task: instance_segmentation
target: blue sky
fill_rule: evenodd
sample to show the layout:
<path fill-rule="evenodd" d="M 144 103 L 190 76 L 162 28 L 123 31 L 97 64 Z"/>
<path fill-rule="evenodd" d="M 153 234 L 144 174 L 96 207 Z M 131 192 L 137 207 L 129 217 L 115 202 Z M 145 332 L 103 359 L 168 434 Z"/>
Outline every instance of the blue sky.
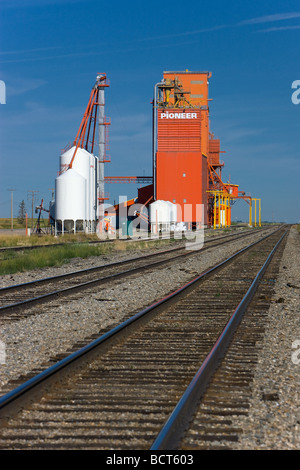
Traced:
<path fill-rule="evenodd" d="M 221 141 L 224 162 L 223 179 L 239 185 L 240 189 L 262 200 L 262 220 L 300 222 L 299 176 L 300 172 L 300 106 L 292 103 L 292 83 L 300 78 L 300 66 L 297 46 L 300 41 L 300 1 L 226 1 L 216 0 L 159 2 L 83 0 L 0 0 L 0 79 L 6 83 L 6 104 L 0 104 L 0 217 L 10 217 L 10 189 L 14 188 L 14 212 L 17 216 L 19 202 L 24 199 L 30 216 L 31 204 L 28 191 L 37 190 L 37 204 L 43 199 L 48 206 L 57 173 L 61 149 L 74 140 L 98 72 L 105 72 L 110 82 L 106 95 L 106 115 L 111 118 L 110 135 L 111 162 L 106 165 L 106 176 L 152 175 L 152 101 L 154 84 L 160 81 L 165 70 L 211 71 L 210 88 L 210 128 Z M 124 185 L 106 185 L 113 203 L 119 194 L 134 197 L 138 188 L 131 184 Z M 232 218 L 248 220 L 248 204 L 239 200 L 233 207 Z"/>

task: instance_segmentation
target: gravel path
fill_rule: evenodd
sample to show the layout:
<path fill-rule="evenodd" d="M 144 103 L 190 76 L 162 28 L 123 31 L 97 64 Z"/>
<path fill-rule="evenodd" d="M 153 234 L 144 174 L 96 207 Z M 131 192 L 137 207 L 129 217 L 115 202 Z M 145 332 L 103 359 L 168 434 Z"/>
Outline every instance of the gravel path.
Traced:
<path fill-rule="evenodd" d="M 257 238 L 255 233 L 245 241 L 234 241 L 230 247 L 219 247 L 203 252 L 199 251 L 198 255 L 189 260 L 182 261 L 176 266 L 161 268 L 159 273 L 145 273 L 142 277 L 134 276 L 112 285 L 103 286 L 83 297 L 61 303 L 53 302 L 42 307 L 44 313 L 31 316 L 22 320 L 0 325 L 1 339 L 5 345 L 6 353 L 6 364 L 0 364 L 0 394 L 5 392 L 8 381 L 44 364 L 50 357 L 68 350 L 75 343 L 109 326 L 121 321 L 126 313 L 137 311 L 173 290 Z M 299 409 L 300 359 L 299 303 L 300 283 L 300 236 L 296 229 L 292 228 L 286 246 L 280 268 L 280 275 L 275 287 L 275 294 L 270 310 L 270 318 L 264 341 L 261 359 L 258 365 L 254 382 L 253 395 L 249 417 L 240 420 L 245 432 L 240 443 L 236 445 L 236 449 L 295 449 L 299 447 L 299 434 L 300 418 Z M 67 269 L 78 269 L 91 262 L 95 264 L 94 260 L 75 261 Z M 13 283 L 24 282 L 28 276 L 36 276 L 33 272 L 22 275 L 15 275 Z M 64 268 L 51 268 L 44 271 L 45 278 Z M 112 258 L 101 261 L 108 262 L 116 261 L 116 257 Z M 294 350 L 292 344 L 298 340 L 299 344 Z M 128 253 L 123 253 L 120 257 L 128 257 Z M 9 277 L 2 282 L 11 282 Z M 36 277 L 42 277 L 40 270 Z"/>

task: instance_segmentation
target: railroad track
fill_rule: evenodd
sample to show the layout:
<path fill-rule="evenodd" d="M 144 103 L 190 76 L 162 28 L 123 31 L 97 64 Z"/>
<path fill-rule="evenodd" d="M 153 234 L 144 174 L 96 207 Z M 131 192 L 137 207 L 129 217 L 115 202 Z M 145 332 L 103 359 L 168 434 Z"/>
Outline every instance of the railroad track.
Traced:
<path fill-rule="evenodd" d="M 28 310 L 31 306 L 63 297 L 67 296 L 102 283 L 110 282 L 116 279 L 120 279 L 135 273 L 142 272 L 152 269 L 162 267 L 167 263 L 176 261 L 186 257 L 195 255 L 197 252 L 186 250 L 184 245 L 179 247 L 170 249 L 150 254 L 113 263 L 72 272 L 2 288 L 0 288 L 0 314 L 2 319 L 21 318 L 28 316 Z M 228 235 L 207 240 L 204 247 L 199 251 L 200 253 L 210 248 L 215 247 L 253 235 L 252 231 L 246 233 L 237 235 Z M 263 230 L 257 233 L 262 234 L 266 232 Z"/>
<path fill-rule="evenodd" d="M 20 251 L 27 251 L 39 249 L 45 249 L 52 248 L 69 245 L 71 246 L 74 245 L 95 245 L 100 244 L 111 243 L 115 241 L 116 240 L 112 238 L 110 239 L 96 240 L 90 241 L 76 242 L 65 242 L 57 243 L 29 245 L 9 246 L 0 247 L 0 253 L 3 253 L 11 251 L 17 252 Z M 126 238 L 122 239 L 121 240 L 125 242 L 129 242 L 133 240 L 128 238 L 124 239 Z"/>
<path fill-rule="evenodd" d="M 140 241 L 140 239 L 146 241 L 157 241 L 157 239 L 164 239 L 163 234 L 160 238 L 154 237 L 146 237 L 144 233 L 141 233 L 141 237 L 138 233 L 135 237 L 131 238 L 111 238 L 80 242 L 64 242 L 60 243 L 28 245 L 12 246 L 7 246 L 0 247 L 0 253 L 3 253 L 11 251 L 28 251 L 38 249 L 44 249 L 62 246 L 69 245 L 82 245 L 84 244 L 93 245 L 109 243 L 113 243 L 116 239 L 126 243 L 130 243 L 136 241 Z M 235 225 L 234 228 L 241 228 L 246 229 L 245 225 Z"/>
<path fill-rule="evenodd" d="M 130 450 L 189 449 L 208 448 L 211 443 L 219 448 L 238 437 L 239 430 L 232 422 L 238 411 L 247 412 L 247 400 L 251 394 L 249 388 L 256 360 L 256 344 L 263 334 L 264 321 L 288 229 L 281 229 L 247 247 L 196 278 L 180 289 L 128 319 L 118 326 L 21 384 L 0 399 L 0 418 L 1 426 L 0 449 L 77 449 Z M 242 398 L 240 389 L 246 391 Z M 243 314 L 247 320 L 244 327 Z M 229 355 L 225 354 L 229 345 Z"/>

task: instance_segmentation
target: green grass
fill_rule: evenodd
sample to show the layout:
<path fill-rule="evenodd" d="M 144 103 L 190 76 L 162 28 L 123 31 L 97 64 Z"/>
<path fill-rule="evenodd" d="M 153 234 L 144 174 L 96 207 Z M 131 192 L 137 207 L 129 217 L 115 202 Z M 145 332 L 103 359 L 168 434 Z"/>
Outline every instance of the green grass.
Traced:
<path fill-rule="evenodd" d="M 0 218 L 0 229 L 11 229 L 11 219 L 9 218 Z M 14 218 L 13 221 L 13 228 L 16 229 L 25 228 L 25 220 L 22 224 L 17 221 L 19 220 Z"/>
<path fill-rule="evenodd" d="M 139 241 L 131 243 L 125 243 L 115 239 L 112 243 L 105 243 L 97 245 L 79 244 L 75 244 L 67 243 L 62 246 L 57 246 L 33 249 L 28 252 L 23 252 L 10 250 L 6 250 L 4 253 L 0 253 L 0 275 L 10 274 L 48 267 L 59 266 L 69 262 L 72 258 L 85 258 L 93 256 L 99 256 L 122 251 L 129 251 L 135 249 L 144 250 L 150 247 L 156 247 L 168 245 L 171 241 L 169 240 L 160 240 L 151 242 L 143 241 Z"/>
<path fill-rule="evenodd" d="M 71 259 L 76 257 L 85 258 L 89 256 L 98 256 L 104 253 L 104 247 L 91 246 L 85 245 L 67 245 L 48 248 L 44 248 L 34 249 L 29 252 L 21 253 L 8 250 L 4 254 L 0 254 L 1 259 L 0 266 L 0 274 L 10 274 L 18 272 L 22 272 L 34 269 L 55 266 L 59 266 L 67 262 Z"/>
<path fill-rule="evenodd" d="M 52 245 L 64 243 L 79 243 L 99 240 L 96 234 L 87 234 L 81 233 L 75 234 L 66 234 L 62 237 L 55 237 L 52 235 L 42 234 L 44 235 L 32 234 L 29 238 L 24 235 L 12 234 L 9 232 L 7 233 L 0 233 L 0 247 L 28 246 L 45 245 Z"/>

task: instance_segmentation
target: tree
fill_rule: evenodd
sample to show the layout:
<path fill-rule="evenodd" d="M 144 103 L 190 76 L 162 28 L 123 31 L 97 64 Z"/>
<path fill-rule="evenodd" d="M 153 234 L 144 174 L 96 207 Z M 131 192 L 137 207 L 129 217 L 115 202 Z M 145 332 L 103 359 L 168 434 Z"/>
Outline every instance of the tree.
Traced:
<path fill-rule="evenodd" d="M 22 200 L 19 205 L 18 222 L 20 223 L 24 223 L 26 215 L 26 209 L 24 200 Z"/>

